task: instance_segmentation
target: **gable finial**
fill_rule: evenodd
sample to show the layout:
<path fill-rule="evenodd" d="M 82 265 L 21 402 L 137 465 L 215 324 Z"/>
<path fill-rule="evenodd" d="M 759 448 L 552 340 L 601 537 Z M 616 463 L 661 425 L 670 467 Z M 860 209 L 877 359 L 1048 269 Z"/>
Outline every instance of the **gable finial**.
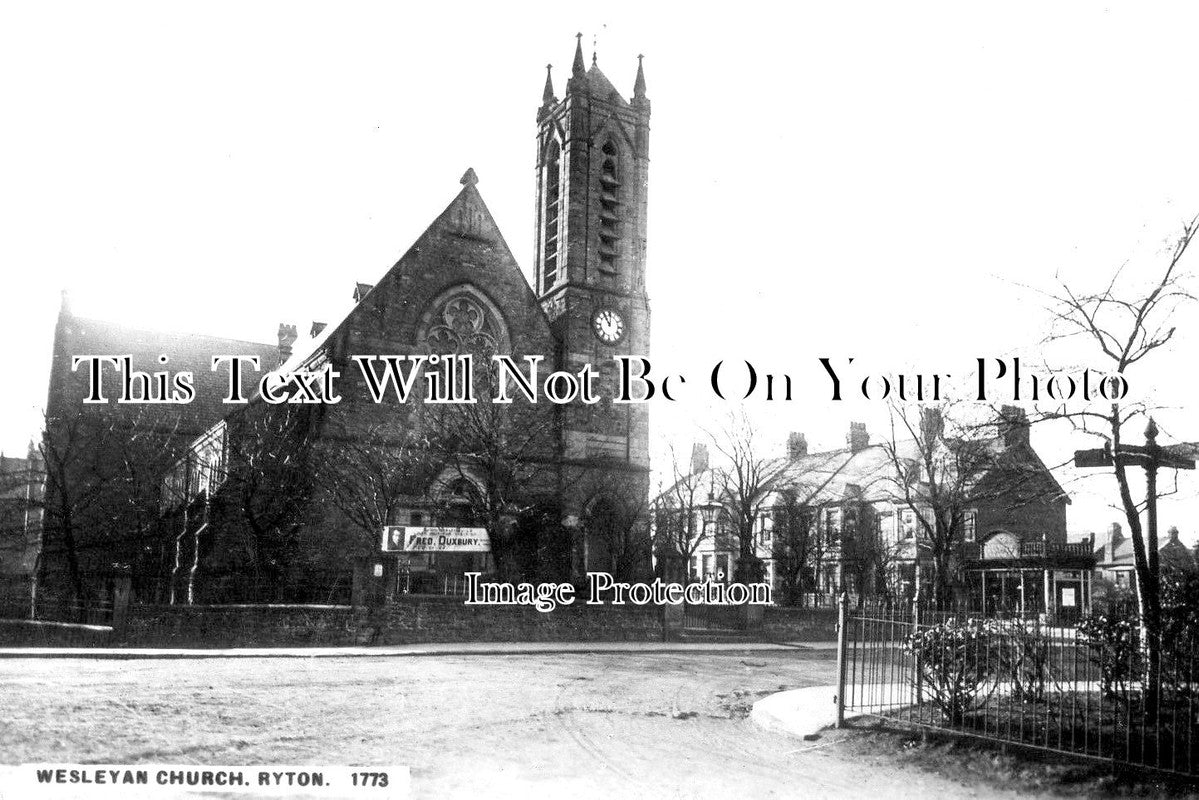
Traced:
<path fill-rule="evenodd" d="M 468 168 L 460 180 L 461 184 L 469 187 L 477 185 L 479 179 L 473 168 Z"/>

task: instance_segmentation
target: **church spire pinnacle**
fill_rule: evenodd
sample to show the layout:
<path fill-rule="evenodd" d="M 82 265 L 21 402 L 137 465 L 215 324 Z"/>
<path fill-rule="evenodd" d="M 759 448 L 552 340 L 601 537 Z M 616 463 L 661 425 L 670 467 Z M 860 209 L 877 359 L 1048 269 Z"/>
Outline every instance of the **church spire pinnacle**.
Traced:
<path fill-rule="evenodd" d="M 635 81 L 634 92 L 634 99 L 644 98 L 646 91 L 646 84 L 643 67 L 643 55 L 638 54 L 638 67 Z"/>
<path fill-rule="evenodd" d="M 546 64 L 546 79 L 543 94 L 543 106 L 548 106 L 553 104 L 556 99 L 553 88 L 552 79 L 552 64 Z"/>
<path fill-rule="evenodd" d="M 576 51 L 574 57 L 572 68 L 572 78 L 579 79 L 585 77 L 585 64 L 583 56 L 582 47 L 581 43 L 583 34 L 581 32 L 576 34 Z"/>

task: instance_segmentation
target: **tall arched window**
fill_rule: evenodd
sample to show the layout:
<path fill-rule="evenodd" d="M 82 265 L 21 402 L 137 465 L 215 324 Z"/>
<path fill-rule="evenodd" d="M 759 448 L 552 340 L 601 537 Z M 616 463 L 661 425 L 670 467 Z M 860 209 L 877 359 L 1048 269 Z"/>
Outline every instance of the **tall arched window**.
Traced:
<path fill-rule="evenodd" d="M 600 238 L 599 257 L 601 270 L 612 273 L 617 271 L 618 246 L 620 235 L 619 227 L 620 217 L 620 167 L 619 152 L 613 141 L 609 138 L 602 147 L 602 157 L 600 179 L 600 217 L 599 234 Z"/>
<path fill-rule="evenodd" d="M 544 205 L 542 280 L 542 291 L 546 291 L 554 285 L 558 277 L 558 249 L 560 206 L 560 147 L 556 139 L 551 139 L 546 148 L 543 191 Z"/>

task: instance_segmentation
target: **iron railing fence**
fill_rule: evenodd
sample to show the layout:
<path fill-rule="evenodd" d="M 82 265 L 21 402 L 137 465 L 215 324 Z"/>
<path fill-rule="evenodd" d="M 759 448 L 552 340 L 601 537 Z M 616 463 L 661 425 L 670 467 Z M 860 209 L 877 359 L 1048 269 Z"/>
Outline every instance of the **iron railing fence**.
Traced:
<path fill-rule="evenodd" d="M 35 594 L 32 579 L 28 576 L 0 576 L 0 620 L 25 621 L 34 620 L 48 622 L 106 626 L 112 623 L 114 603 L 113 595 L 107 586 L 86 590 L 84 598 L 80 599 L 63 587 L 40 587 Z"/>
<path fill-rule="evenodd" d="M 32 581 L 30 577 L 23 575 L 5 575 L 0 577 L 0 619 L 29 619 L 32 615 Z"/>
<path fill-rule="evenodd" d="M 110 596 L 81 601 L 64 598 L 39 598 L 35 620 L 48 621 L 96 626 L 110 626 L 113 621 L 114 602 Z M 30 618 L 26 607 L 26 619 Z"/>
<path fill-rule="evenodd" d="M 465 597 L 468 593 L 468 581 L 462 573 L 441 573 L 414 571 L 401 571 L 396 575 L 395 594 L 438 595 Z M 495 576 L 482 576 L 481 581 L 495 580 Z"/>
<path fill-rule="evenodd" d="M 311 573 L 302 578 L 270 579 L 251 576 L 229 576 L 219 580 L 197 585 L 189 598 L 186 592 L 176 592 L 172 602 L 169 594 L 156 600 L 158 604 L 169 605 L 287 604 L 292 605 L 346 605 L 350 603 L 352 587 L 352 574 L 338 571 L 327 573 Z M 148 601 L 152 598 L 137 597 L 141 601 Z"/>
<path fill-rule="evenodd" d="M 1134 620 L 1119 620 L 1096 628 L 1048 625 L 1040 615 L 1007 613 L 984 617 L 961 612 L 881 605 L 842 612 L 840 685 L 837 698 L 847 711 L 904 724 L 949 730 L 985 739 L 1190 775 L 1199 774 L 1199 639 L 1192 631 L 1161 638 L 1160 664 L 1151 657 Z"/>

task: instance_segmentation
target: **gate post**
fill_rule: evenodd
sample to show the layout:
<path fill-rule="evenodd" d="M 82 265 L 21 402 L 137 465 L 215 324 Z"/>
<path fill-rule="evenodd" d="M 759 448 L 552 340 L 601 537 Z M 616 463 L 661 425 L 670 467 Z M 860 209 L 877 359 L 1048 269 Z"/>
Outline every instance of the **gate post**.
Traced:
<path fill-rule="evenodd" d="M 681 638 L 681 634 L 685 626 L 683 602 L 675 603 L 665 602 L 662 607 L 662 631 L 663 641 L 674 641 Z M 665 583 L 680 583 L 685 587 L 688 583 L 685 563 L 682 558 L 675 555 L 668 555 L 663 557 L 663 578 Z"/>
<path fill-rule="evenodd" d="M 385 560 L 380 554 L 354 558 L 354 568 L 351 592 L 351 605 L 355 607 L 366 606 L 370 607 L 380 605 L 385 602 Z"/>
<path fill-rule="evenodd" d="M 913 647 L 914 685 L 914 697 L 916 707 L 923 703 L 923 687 L 922 672 L 918 647 Z M 912 602 L 912 642 L 916 641 L 915 637 L 919 633 L 920 625 L 920 584 L 917 572 L 916 588 Z"/>
<path fill-rule="evenodd" d="M 847 668 L 847 650 L 848 634 L 847 627 L 848 593 L 844 589 L 840 595 L 839 602 L 837 633 L 837 690 L 835 698 L 836 706 L 836 728 L 844 727 L 845 715 L 845 703 Z"/>
<path fill-rule="evenodd" d="M 131 596 L 131 573 L 126 569 L 114 575 L 112 600 L 113 604 L 111 626 L 113 630 L 112 637 L 118 640 L 124 636 L 127 623 Z"/>

